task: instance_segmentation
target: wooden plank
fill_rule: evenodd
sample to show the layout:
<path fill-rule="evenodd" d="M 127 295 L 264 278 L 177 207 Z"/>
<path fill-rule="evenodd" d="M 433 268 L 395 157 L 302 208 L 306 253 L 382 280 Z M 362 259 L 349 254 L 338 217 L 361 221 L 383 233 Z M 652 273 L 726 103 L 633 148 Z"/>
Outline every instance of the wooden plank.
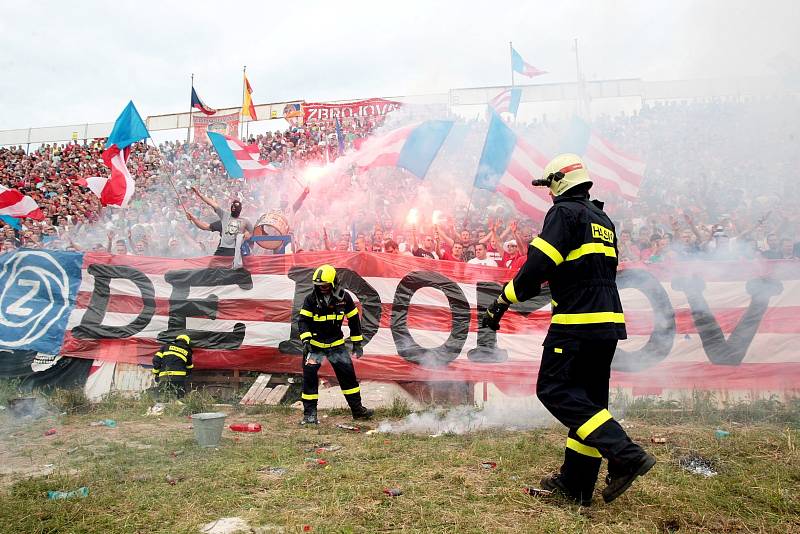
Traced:
<path fill-rule="evenodd" d="M 259 404 L 259 399 L 265 395 L 265 392 L 269 392 L 271 389 L 268 385 L 268 381 L 265 379 L 257 390 L 255 390 L 253 394 L 249 400 L 248 404 L 251 405 Z"/>
<path fill-rule="evenodd" d="M 271 378 L 271 374 L 260 374 L 240 402 L 240 404 L 247 405 L 252 405 L 255 398 L 261 394 L 267 386 Z"/>
<path fill-rule="evenodd" d="M 265 387 L 258 395 L 258 396 L 253 398 L 252 401 L 253 404 L 258 405 L 263 404 L 265 399 L 269 396 L 273 388 L 269 387 Z"/>
<path fill-rule="evenodd" d="M 287 385 L 276 385 L 269 394 L 263 402 L 263 404 L 276 405 L 280 403 L 289 388 Z"/>

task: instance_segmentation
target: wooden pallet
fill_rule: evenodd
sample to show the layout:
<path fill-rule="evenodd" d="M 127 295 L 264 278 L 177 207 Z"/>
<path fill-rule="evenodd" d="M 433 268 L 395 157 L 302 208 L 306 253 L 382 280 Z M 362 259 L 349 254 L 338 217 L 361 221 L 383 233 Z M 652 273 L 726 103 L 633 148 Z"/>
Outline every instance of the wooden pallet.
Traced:
<path fill-rule="evenodd" d="M 256 379 L 250 388 L 243 397 L 240 402 L 241 405 L 248 405 L 261 404 L 260 399 L 265 399 L 272 389 L 267 386 L 271 378 L 271 374 L 260 374 Z"/>

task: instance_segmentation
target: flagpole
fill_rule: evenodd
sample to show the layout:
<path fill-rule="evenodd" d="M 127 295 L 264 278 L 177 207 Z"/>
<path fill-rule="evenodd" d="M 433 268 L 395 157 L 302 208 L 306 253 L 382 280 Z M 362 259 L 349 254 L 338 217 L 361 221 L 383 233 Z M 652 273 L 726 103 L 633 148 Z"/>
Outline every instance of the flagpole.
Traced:
<path fill-rule="evenodd" d="M 511 41 L 509 41 L 510 52 L 511 70 L 511 87 L 513 91 L 513 89 L 515 85 L 514 77 L 513 58 L 513 45 Z"/>
<path fill-rule="evenodd" d="M 474 182 L 473 184 L 470 195 L 468 204 L 463 225 L 463 228 L 467 228 L 468 223 L 469 219 L 469 213 L 470 211 L 475 189 L 475 187 Z"/>
<path fill-rule="evenodd" d="M 240 132 L 239 136 L 241 139 L 244 129 L 244 109 L 246 86 L 246 64 L 243 68 L 242 94 L 242 105 L 240 111 Z"/>
<path fill-rule="evenodd" d="M 189 123 L 187 127 L 187 144 L 190 143 L 190 138 L 192 122 L 192 112 L 193 108 L 191 100 L 191 95 L 190 98 L 190 102 L 189 119 Z M 194 76 L 192 72 L 191 77 L 191 89 L 193 92 L 193 78 Z"/>
<path fill-rule="evenodd" d="M 169 182 L 173 189 L 176 195 L 176 199 L 185 213 L 188 213 L 186 208 L 181 199 L 176 187 L 175 186 L 169 173 L 165 173 Z M 145 144 L 147 144 L 148 139 L 151 141 L 159 156 L 159 158 L 163 163 L 163 157 L 158 146 L 152 138 L 145 139 Z"/>
<path fill-rule="evenodd" d="M 579 59 L 578 39 L 574 37 L 574 46 L 576 65 L 576 84 L 577 90 L 576 115 L 582 118 L 588 119 L 588 117 L 583 117 L 584 99 L 583 91 L 584 91 Z"/>

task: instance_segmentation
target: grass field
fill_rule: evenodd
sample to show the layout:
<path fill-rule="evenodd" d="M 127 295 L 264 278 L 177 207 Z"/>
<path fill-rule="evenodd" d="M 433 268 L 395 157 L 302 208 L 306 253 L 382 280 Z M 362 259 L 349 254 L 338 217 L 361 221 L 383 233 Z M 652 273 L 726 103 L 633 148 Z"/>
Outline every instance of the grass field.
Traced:
<path fill-rule="evenodd" d="M 148 402 L 113 400 L 91 408 L 89 412 L 46 417 L 23 426 L 0 413 L 0 533 L 103 533 L 198 532 L 201 525 L 223 517 L 240 516 L 259 532 L 626 532 L 800 532 L 800 431 L 795 420 L 783 416 L 764 423 L 730 420 L 711 421 L 706 415 L 631 405 L 624 423 L 632 437 L 657 456 L 659 464 L 610 506 L 603 504 L 598 491 L 592 508 L 581 508 L 559 500 L 528 497 L 521 489 L 560 465 L 565 433 L 558 426 L 524 431 L 498 431 L 443 436 L 350 432 L 336 428 L 336 423 L 353 423 L 343 412 L 329 412 L 317 429 L 298 428 L 299 412 L 285 407 L 231 413 L 226 422 L 261 422 L 264 431 L 256 434 L 236 433 L 226 429 L 218 449 L 200 449 L 195 445 L 189 419 L 174 405 L 161 417 L 144 416 Z M 692 453 L 712 460 L 718 475 L 707 479 L 680 468 L 678 461 Z M 47 490 L 70 490 L 88 486 L 89 497 L 48 501 Z M 402 416 L 402 408 L 378 414 L 377 421 L 361 428 L 374 428 L 381 419 Z M 305 458 L 324 458 L 329 467 L 306 467 Z M 323 442 L 343 447 L 337 451 L 316 453 L 314 449 Z M 92 420 L 116 419 L 116 428 L 89 425 Z M 389 498 L 382 490 L 401 487 L 403 495 Z M 667 444 L 650 444 L 653 434 L 667 437 Z M 715 438 L 716 427 L 731 431 L 728 437 Z M 285 474 L 269 473 L 268 467 L 285 468 Z M 481 466 L 486 461 L 496 462 L 496 469 Z M 42 435 L 51 427 L 58 431 L 52 436 Z M 78 402 L 72 411 L 87 411 Z"/>

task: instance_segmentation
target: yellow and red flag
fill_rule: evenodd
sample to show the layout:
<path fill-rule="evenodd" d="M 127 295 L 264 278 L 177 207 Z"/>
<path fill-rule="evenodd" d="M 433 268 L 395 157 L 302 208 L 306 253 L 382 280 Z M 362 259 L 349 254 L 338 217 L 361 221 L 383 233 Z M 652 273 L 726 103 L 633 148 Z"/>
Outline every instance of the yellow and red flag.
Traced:
<path fill-rule="evenodd" d="M 252 89 L 247 78 L 245 73 L 244 78 L 244 88 L 243 103 L 241 113 L 244 116 L 248 116 L 252 120 L 258 120 L 256 114 L 255 108 L 251 98 L 252 93 Z"/>

